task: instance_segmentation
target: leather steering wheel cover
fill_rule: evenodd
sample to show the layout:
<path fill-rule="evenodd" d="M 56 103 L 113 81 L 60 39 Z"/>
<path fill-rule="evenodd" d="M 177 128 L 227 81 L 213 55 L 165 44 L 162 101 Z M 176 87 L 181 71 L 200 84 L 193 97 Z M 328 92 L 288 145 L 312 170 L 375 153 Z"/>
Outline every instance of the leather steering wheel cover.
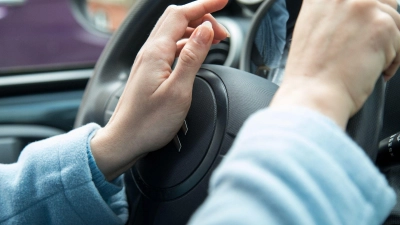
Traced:
<path fill-rule="evenodd" d="M 370 97 L 369 97 L 361 110 L 350 119 L 346 131 L 350 136 L 359 146 L 363 148 L 367 155 L 375 162 L 377 154 L 380 134 L 383 122 L 383 114 L 385 98 L 385 83 L 382 76 L 377 82 L 374 90 Z M 259 25 L 264 16 L 276 0 L 265 0 L 256 13 L 252 21 L 251 26 L 245 40 L 245 45 L 240 60 L 240 69 L 251 73 L 250 67 L 251 63 L 251 57 L 253 45 L 253 41 L 258 30 Z M 288 9 L 290 13 L 290 21 L 295 21 L 298 14 L 297 10 L 300 10 L 299 3 L 301 1 L 295 0 L 286 0 L 287 6 L 293 7 Z"/>

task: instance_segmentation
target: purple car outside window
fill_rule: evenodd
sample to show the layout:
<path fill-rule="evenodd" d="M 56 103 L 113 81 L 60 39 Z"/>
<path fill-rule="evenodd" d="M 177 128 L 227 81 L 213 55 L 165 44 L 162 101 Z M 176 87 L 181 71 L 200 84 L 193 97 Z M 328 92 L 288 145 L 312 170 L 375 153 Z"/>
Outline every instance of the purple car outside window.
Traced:
<path fill-rule="evenodd" d="M 23 4 L 15 6 L 5 6 L 0 3 L 0 74 L 9 72 L 9 71 L 33 69 L 57 69 L 79 67 L 86 65 L 94 65 L 108 40 L 108 38 L 85 30 L 77 21 L 73 15 L 72 8 L 70 5 L 70 0 L 26 0 Z"/>

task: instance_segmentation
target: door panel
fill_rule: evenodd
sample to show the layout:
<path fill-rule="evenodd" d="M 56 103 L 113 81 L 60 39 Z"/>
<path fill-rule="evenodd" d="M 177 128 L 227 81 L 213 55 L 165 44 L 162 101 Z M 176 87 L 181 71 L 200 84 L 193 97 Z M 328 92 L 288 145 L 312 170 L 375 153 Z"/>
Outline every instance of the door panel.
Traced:
<path fill-rule="evenodd" d="M 0 77 L 0 163 L 11 163 L 16 161 L 22 149 L 28 144 L 32 142 L 67 132 L 73 128 L 74 121 L 83 95 L 86 84 L 92 73 L 92 69 L 86 69 L 84 70 L 78 70 L 62 71 L 42 73 L 20 74 Z"/>

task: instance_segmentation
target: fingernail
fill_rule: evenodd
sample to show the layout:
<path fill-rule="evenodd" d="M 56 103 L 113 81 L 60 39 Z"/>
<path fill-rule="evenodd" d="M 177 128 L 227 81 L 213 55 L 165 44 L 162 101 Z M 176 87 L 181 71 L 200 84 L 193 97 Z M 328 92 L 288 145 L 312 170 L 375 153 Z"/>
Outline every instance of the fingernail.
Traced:
<path fill-rule="evenodd" d="M 194 34 L 194 39 L 200 44 L 208 45 L 211 40 L 211 36 L 212 32 L 211 33 L 212 27 L 212 26 L 211 22 L 207 21 L 204 22 L 204 23 L 199 26 L 196 30 Z"/>
<path fill-rule="evenodd" d="M 207 27 L 212 28 L 212 25 L 210 21 L 205 21 L 205 23 L 204 21 L 202 25 L 206 26 Z"/>
<path fill-rule="evenodd" d="M 231 35 L 225 26 L 220 23 L 219 22 L 220 27 L 221 27 L 225 30 L 227 38 L 231 37 Z"/>

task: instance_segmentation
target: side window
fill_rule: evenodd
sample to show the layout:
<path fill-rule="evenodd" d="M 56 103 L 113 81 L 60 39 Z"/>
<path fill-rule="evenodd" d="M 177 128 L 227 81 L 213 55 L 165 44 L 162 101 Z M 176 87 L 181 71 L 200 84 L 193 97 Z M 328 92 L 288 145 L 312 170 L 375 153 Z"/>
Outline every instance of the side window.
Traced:
<path fill-rule="evenodd" d="M 102 29 L 104 33 L 90 31 L 83 26 L 78 22 L 71 6 L 71 0 L 2 0 L 0 3 L 0 75 L 23 71 L 25 72 L 49 70 L 56 70 L 87 67 L 93 66 L 100 55 L 110 36 L 105 33 L 116 29 L 125 17 L 129 7 L 133 4 L 133 0 L 89 0 L 85 3 L 89 12 L 97 28 Z"/>

